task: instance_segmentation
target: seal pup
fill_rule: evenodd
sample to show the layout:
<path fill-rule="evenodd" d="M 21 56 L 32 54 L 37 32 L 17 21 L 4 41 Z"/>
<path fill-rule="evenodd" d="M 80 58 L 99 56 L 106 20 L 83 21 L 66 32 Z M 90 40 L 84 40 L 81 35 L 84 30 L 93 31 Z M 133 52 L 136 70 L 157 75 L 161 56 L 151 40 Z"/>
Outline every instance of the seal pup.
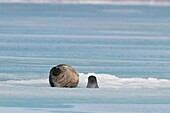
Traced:
<path fill-rule="evenodd" d="M 49 82 L 52 88 L 53 87 L 64 87 L 71 88 L 76 87 L 79 82 L 79 75 L 77 71 L 72 67 L 68 65 L 64 64 L 59 64 L 61 65 L 58 65 L 54 67 L 50 70 L 49 81 Z"/>
<path fill-rule="evenodd" d="M 94 76 L 89 76 L 88 79 L 88 83 L 86 87 L 87 88 L 100 88 L 98 87 L 97 78 Z"/>

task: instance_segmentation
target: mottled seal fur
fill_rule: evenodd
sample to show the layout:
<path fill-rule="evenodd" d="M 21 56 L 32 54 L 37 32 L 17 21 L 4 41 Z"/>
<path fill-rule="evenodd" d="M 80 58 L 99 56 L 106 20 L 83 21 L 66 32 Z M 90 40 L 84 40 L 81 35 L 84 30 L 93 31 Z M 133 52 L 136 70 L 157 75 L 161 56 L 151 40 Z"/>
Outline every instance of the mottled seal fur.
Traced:
<path fill-rule="evenodd" d="M 97 78 L 94 76 L 89 76 L 88 79 L 88 83 L 86 87 L 87 88 L 100 88 L 98 87 Z"/>
<path fill-rule="evenodd" d="M 49 84 L 50 82 L 51 87 L 66 87 L 71 88 L 76 87 L 79 82 L 79 75 L 77 71 L 72 67 L 68 65 L 64 64 L 60 64 L 60 65 L 53 67 L 50 71 L 49 80 Z"/>

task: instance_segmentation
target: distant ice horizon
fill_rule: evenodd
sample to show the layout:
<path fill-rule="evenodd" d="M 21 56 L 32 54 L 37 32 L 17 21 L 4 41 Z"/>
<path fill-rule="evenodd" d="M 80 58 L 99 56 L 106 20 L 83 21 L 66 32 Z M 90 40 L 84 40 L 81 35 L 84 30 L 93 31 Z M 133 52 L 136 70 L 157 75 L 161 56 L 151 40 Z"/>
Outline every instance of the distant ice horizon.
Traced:
<path fill-rule="evenodd" d="M 119 5 L 157 5 L 166 6 L 170 6 L 170 0 L 0 0 L 0 3 L 54 3 L 69 4 L 109 4 L 107 5 L 111 4 L 112 6 L 112 4 Z"/>

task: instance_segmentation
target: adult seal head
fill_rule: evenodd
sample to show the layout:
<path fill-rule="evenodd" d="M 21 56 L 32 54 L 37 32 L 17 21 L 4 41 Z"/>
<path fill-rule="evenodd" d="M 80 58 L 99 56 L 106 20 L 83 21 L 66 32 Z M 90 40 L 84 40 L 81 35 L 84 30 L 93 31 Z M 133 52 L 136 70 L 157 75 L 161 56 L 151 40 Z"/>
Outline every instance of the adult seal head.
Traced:
<path fill-rule="evenodd" d="M 88 83 L 86 87 L 87 88 L 99 88 L 98 85 L 97 80 L 95 76 L 89 76 L 88 79 Z"/>
<path fill-rule="evenodd" d="M 50 71 L 49 80 L 49 84 L 50 82 L 51 87 L 66 87 L 71 88 L 76 87 L 79 82 L 79 75 L 77 71 L 72 67 L 68 65 L 64 64 L 60 64 L 60 65 L 53 67 Z"/>

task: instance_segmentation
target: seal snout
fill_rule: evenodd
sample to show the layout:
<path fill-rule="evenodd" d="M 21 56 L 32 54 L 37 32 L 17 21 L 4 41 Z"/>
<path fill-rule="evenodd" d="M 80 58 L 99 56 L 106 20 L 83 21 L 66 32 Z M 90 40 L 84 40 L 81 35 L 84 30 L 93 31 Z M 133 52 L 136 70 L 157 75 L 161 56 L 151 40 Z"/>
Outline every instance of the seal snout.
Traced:
<path fill-rule="evenodd" d="M 96 77 L 95 76 L 91 76 L 88 78 L 89 82 L 90 82 L 94 84 L 96 81 Z"/>

